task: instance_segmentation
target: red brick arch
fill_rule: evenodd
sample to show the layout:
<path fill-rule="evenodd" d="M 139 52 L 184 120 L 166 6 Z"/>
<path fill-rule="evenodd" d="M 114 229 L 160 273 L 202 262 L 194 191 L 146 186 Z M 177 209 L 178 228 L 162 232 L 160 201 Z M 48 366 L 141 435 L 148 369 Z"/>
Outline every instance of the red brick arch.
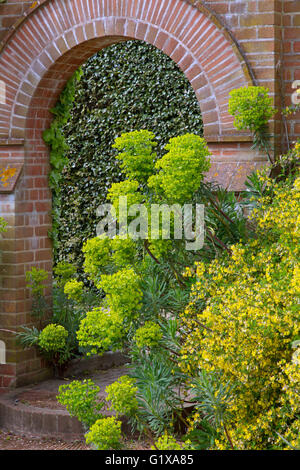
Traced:
<path fill-rule="evenodd" d="M 9 98 L 5 107 L 0 128 L 1 135 L 11 138 L 25 138 L 27 112 L 35 107 L 47 111 L 56 99 L 66 80 L 78 66 L 92 54 L 107 45 L 128 38 L 144 40 L 162 50 L 174 60 L 185 73 L 195 91 L 202 112 L 206 136 L 225 137 L 236 132 L 232 124 L 232 118 L 228 113 L 228 94 L 231 89 L 249 84 L 250 78 L 246 65 L 228 33 L 205 9 L 199 10 L 183 0 L 143 0 L 139 2 L 132 0 L 54 0 L 45 2 L 23 21 L 8 41 L 2 53 L 0 65 L 0 74 L 8 84 Z"/>
<path fill-rule="evenodd" d="M 116 42 L 131 39 L 143 40 L 159 48 L 172 58 L 184 72 L 194 89 L 199 102 L 204 122 L 204 131 L 213 154 L 212 177 L 238 190 L 246 175 L 262 159 L 250 150 L 249 136 L 237 132 L 233 127 L 232 118 L 228 113 L 228 95 L 230 90 L 252 83 L 248 66 L 231 36 L 211 12 L 202 6 L 196 7 L 184 0 L 46 0 L 40 2 L 13 26 L 3 44 L 0 60 L 0 79 L 5 82 L 7 95 L 5 103 L 0 104 L 0 148 L 1 156 L 18 168 L 19 179 L 12 192 L 0 192 L 0 214 L 8 220 L 10 228 L 5 240 L 0 247 L 3 251 L 0 274 L 0 329 L 15 328 L 30 322 L 31 298 L 26 286 L 25 273 L 34 265 L 52 272 L 52 250 L 48 232 L 51 227 L 51 194 L 48 186 L 49 152 L 42 139 L 42 131 L 49 127 L 52 117 L 50 112 L 67 80 L 85 60 L 100 49 Z M 40 358 L 32 351 L 23 351 L 17 348 L 12 334 L 0 332 L 0 338 L 5 340 L 7 352 L 7 365 L 0 365 L 0 386 L 17 385 L 44 377 Z"/>

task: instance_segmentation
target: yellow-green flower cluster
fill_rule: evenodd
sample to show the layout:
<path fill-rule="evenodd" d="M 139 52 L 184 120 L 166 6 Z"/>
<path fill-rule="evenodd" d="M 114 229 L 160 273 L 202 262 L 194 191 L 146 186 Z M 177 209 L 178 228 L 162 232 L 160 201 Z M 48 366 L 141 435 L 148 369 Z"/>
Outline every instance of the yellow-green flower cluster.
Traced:
<path fill-rule="evenodd" d="M 148 181 L 149 187 L 154 189 L 158 194 L 162 194 L 167 200 L 173 203 L 184 203 L 191 200 L 194 193 L 200 186 L 203 179 L 203 174 L 209 170 L 210 166 L 210 162 L 208 158 L 210 154 L 205 140 L 199 136 L 192 134 L 184 134 L 186 135 L 171 138 L 169 142 L 164 148 L 169 151 L 160 159 L 156 162 L 155 167 L 160 173 L 151 176 Z"/>
<path fill-rule="evenodd" d="M 109 275 L 102 275 L 98 287 L 102 288 L 106 295 L 106 301 L 111 311 L 117 313 L 121 319 L 133 318 L 137 313 L 141 306 L 141 302 L 143 295 L 140 286 L 140 278 L 134 271 L 132 268 L 124 268 L 113 274 Z"/>
<path fill-rule="evenodd" d="M 111 385 L 107 386 L 105 390 L 107 394 L 106 400 L 111 402 L 111 406 L 110 409 L 115 411 L 119 415 L 127 415 L 129 416 L 134 414 L 138 407 L 136 395 L 138 388 L 134 385 L 136 380 L 126 375 L 121 377 Z"/>
<path fill-rule="evenodd" d="M 96 237 L 86 242 L 83 249 L 85 256 L 85 270 L 94 282 L 97 288 L 102 289 L 106 295 L 103 306 L 95 309 L 87 313 L 86 317 L 81 321 L 77 336 L 80 346 L 89 348 L 89 354 L 100 354 L 109 349 L 115 349 L 120 346 L 131 322 L 136 316 L 140 308 L 143 295 L 140 286 L 140 278 L 132 268 L 127 265 L 134 260 L 135 252 L 134 242 L 130 239 L 121 240 L 118 236 L 113 239 L 105 237 Z M 111 274 L 104 274 L 107 268 L 114 266 L 119 267 L 126 266 Z M 75 281 L 72 281 L 71 289 Z"/>
<path fill-rule="evenodd" d="M 253 132 L 258 131 L 263 127 L 266 126 L 269 120 L 276 112 L 272 105 L 272 98 L 268 96 L 269 90 L 268 88 L 256 86 L 252 86 L 248 87 L 245 87 L 233 90 L 229 93 L 230 97 L 229 102 L 229 113 L 235 117 L 234 124 L 237 129 L 242 130 L 249 130 Z"/>
<path fill-rule="evenodd" d="M 85 436 L 87 444 L 91 444 L 98 450 L 103 450 L 120 449 L 121 445 L 121 422 L 114 417 L 108 417 L 97 420 L 91 427 L 89 432 Z"/>
<path fill-rule="evenodd" d="M 43 349 L 48 352 L 57 352 L 61 351 L 65 348 L 68 335 L 67 330 L 63 326 L 55 324 L 49 324 L 40 332 L 38 340 L 38 345 Z"/>
<path fill-rule="evenodd" d="M 145 348 L 145 347 L 150 349 L 158 345 L 163 335 L 161 328 L 158 324 L 151 321 L 146 321 L 144 325 L 136 330 L 135 337 L 135 341 L 136 345 L 140 348 Z"/>
<path fill-rule="evenodd" d="M 114 266 L 118 268 L 133 264 L 136 251 L 135 245 L 133 240 L 129 238 L 122 239 L 119 235 L 111 239 L 106 236 L 102 236 L 87 240 L 84 245 L 82 250 L 85 256 L 84 269 L 88 275 L 90 280 L 91 280 L 95 283 L 96 287 L 100 288 L 100 283 L 101 275 L 107 271 L 107 267 Z"/>
<path fill-rule="evenodd" d="M 84 268 L 85 272 L 89 275 L 90 280 L 92 280 L 95 284 L 99 281 L 101 273 L 103 270 L 103 268 L 109 264 L 111 255 L 110 250 L 110 239 L 107 237 L 95 237 L 88 240 L 84 244 L 82 250 L 85 255 Z"/>
<path fill-rule="evenodd" d="M 145 130 L 141 130 L 122 134 L 121 137 L 116 138 L 113 147 L 124 151 L 118 154 L 117 159 L 121 161 L 120 165 L 128 179 L 135 179 L 141 182 L 145 182 L 149 176 L 153 173 L 154 167 L 154 162 L 156 158 L 156 153 L 153 153 L 153 149 L 158 145 L 154 140 L 155 136 L 152 132 Z"/>
<path fill-rule="evenodd" d="M 97 354 L 101 354 L 110 349 L 114 350 L 118 348 L 126 332 L 122 320 L 116 312 L 100 307 L 98 307 L 87 313 L 85 318 L 81 320 L 77 335 L 78 342 L 80 346 L 89 349 L 86 355 Z"/>
<path fill-rule="evenodd" d="M 56 278 L 57 285 L 61 287 L 63 287 L 67 281 L 69 281 L 73 276 L 76 272 L 76 266 L 73 265 L 69 263 L 63 261 L 58 263 L 57 264 L 53 270 L 55 274 Z"/>
<path fill-rule="evenodd" d="M 169 435 L 166 431 L 155 443 L 155 447 L 153 446 L 150 448 L 153 450 L 185 450 L 190 449 L 192 448 L 190 442 L 188 441 L 185 443 L 181 443 L 177 442 L 175 438 L 171 435 Z"/>
<path fill-rule="evenodd" d="M 82 299 L 83 291 L 83 287 L 84 285 L 82 281 L 78 281 L 74 279 L 73 280 L 67 281 L 65 285 L 64 286 L 64 292 L 68 298 L 73 300 L 79 303 Z"/>
<path fill-rule="evenodd" d="M 120 197 L 127 197 L 126 204 L 122 209 L 121 207 L 123 217 L 128 217 L 128 210 L 132 205 L 137 204 L 141 204 L 143 201 L 143 195 L 139 191 L 139 182 L 136 180 L 126 180 L 118 183 L 113 183 L 108 191 L 107 200 L 111 202 L 116 212 L 116 216 L 118 221 L 120 221 Z"/>
<path fill-rule="evenodd" d="M 96 420 L 99 419 L 99 412 L 103 407 L 103 402 L 99 401 L 98 397 L 100 389 L 90 378 L 82 381 L 75 380 L 68 384 L 60 386 L 57 398 L 60 403 L 65 406 L 71 416 L 75 417 L 86 426 L 88 427 L 95 423 Z"/>

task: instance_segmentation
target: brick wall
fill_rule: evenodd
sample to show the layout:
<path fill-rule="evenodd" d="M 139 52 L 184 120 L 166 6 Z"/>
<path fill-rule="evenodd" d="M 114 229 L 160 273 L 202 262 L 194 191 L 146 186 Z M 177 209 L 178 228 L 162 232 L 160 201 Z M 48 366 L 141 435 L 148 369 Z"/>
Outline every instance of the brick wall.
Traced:
<path fill-rule="evenodd" d="M 298 87 L 300 88 L 300 0 L 285 0 L 283 3 L 283 22 L 284 26 L 283 31 L 283 46 L 284 50 L 283 67 L 284 65 L 283 75 L 285 90 L 285 105 L 287 106 L 291 104 L 291 95 L 295 92 L 295 88 L 292 88 L 293 83 L 299 79 L 299 83 Z M 300 115 L 296 116 L 289 117 L 288 130 L 293 139 L 300 139 Z"/>
<path fill-rule="evenodd" d="M 6 2 L 0 5 L 0 41 L 2 40 L 9 28 L 13 26 L 24 13 L 29 10 L 30 6 L 34 3 L 33 1 L 13 0 L 7 0 Z"/>
<path fill-rule="evenodd" d="M 286 105 L 291 105 L 291 95 L 295 91 L 292 87 L 293 82 L 300 79 L 300 0 L 202 0 L 185 0 L 194 5 L 205 5 L 218 15 L 222 21 L 233 34 L 253 69 L 254 75 L 259 84 L 268 86 L 275 95 L 276 106 L 281 107 L 283 93 Z M 43 0 L 36 1 L 8 0 L 4 4 L 0 4 L 0 42 L 9 30 L 20 18 L 38 4 L 43 3 Z M 300 137 L 300 116 L 289 118 L 289 131 L 293 139 Z M 276 65 L 282 65 L 282 72 L 284 76 L 284 89 L 280 93 L 279 84 L 280 68 L 276 70 Z M 279 118 L 276 129 L 277 134 L 283 131 Z"/>
<path fill-rule="evenodd" d="M 0 329 L 16 329 L 23 324 L 32 325 L 30 313 L 32 300 L 26 287 L 25 273 L 32 265 L 48 270 L 50 283 L 52 261 L 51 244 L 47 235 L 50 228 L 51 195 L 48 188 L 49 156 L 42 139 L 42 131 L 49 126 L 51 118 L 49 110 L 54 104 L 66 80 L 78 66 L 99 49 L 127 37 L 145 40 L 160 48 L 177 62 L 189 79 L 200 102 L 205 124 L 205 134 L 213 155 L 213 163 L 210 176 L 233 189 L 240 188 L 247 174 L 264 163 L 264 158 L 251 150 L 251 144 L 248 134 L 234 131 L 231 118 L 227 112 L 229 89 L 252 83 L 268 86 L 278 109 L 283 102 L 290 104 L 293 80 L 300 79 L 299 45 L 300 0 L 209 0 L 205 1 L 183 0 L 42 0 L 35 2 L 9 0 L 0 6 L 0 48 L 10 38 L 0 57 L 0 76 L 7 84 L 7 100 L 0 110 L 0 158 L 24 163 L 23 170 L 13 194 L 0 194 L 0 213 L 9 221 L 10 229 L 0 244 L 3 251 L 0 275 Z M 24 351 L 17 347 L 13 334 L 0 331 L 0 339 L 6 340 L 8 365 L 0 365 L 0 387 L 14 386 L 45 377 L 47 373 L 33 350 Z M 300 122 L 295 116 L 290 119 L 288 125 L 293 139 L 300 135 Z M 282 119 L 278 116 L 272 125 L 280 142 L 284 136 Z M 106 9 L 105 18 L 92 22 L 103 5 Z M 22 23 L 22 18 L 30 13 L 30 17 Z M 281 88 L 281 76 L 286 88 Z"/>
<path fill-rule="evenodd" d="M 251 65 L 259 85 L 267 86 L 274 94 L 275 103 L 277 108 L 291 105 L 291 95 L 296 90 L 291 88 L 294 80 L 300 80 L 300 0 L 252 0 L 244 1 L 234 0 L 224 1 L 208 0 L 204 2 L 219 14 L 229 27 L 242 48 L 246 53 L 247 59 Z M 299 113 L 288 118 L 288 128 L 291 143 L 300 138 L 300 117 Z M 283 124 L 280 116 L 277 116 L 276 133 L 281 132 L 283 144 L 282 151 L 286 150 L 286 138 Z"/>

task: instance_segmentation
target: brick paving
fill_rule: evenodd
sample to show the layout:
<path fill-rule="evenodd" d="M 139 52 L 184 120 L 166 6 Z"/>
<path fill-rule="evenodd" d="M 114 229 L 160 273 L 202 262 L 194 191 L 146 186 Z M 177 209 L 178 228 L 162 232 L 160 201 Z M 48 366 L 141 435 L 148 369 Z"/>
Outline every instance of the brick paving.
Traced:
<path fill-rule="evenodd" d="M 73 378 L 61 379 L 54 378 L 40 383 L 12 390 L 9 392 L 0 396 L 0 430 L 14 433 L 40 437 L 47 437 L 52 436 L 67 441 L 81 440 L 83 434 L 83 430 L 81 425 L 76 418 L 72 418 L 63 406 L 58 403 L 56 398 L 58 391 L 60 385 L 69 383 L 75 379 L 91 378 L 100 388 L 100 392 L 99 397 L 104 399 L 106 395 L 105 390 L 106 386 L 117 380 L 120 376 L 125 375 L 128 371 L 127 366 L 122 366 L 82 374 Z M 124 418 L 123 423 L 123 431 L 127 432 L 128 427 Z M 112 413 L 105 407 L 103 413 L 108 415 Z"/>

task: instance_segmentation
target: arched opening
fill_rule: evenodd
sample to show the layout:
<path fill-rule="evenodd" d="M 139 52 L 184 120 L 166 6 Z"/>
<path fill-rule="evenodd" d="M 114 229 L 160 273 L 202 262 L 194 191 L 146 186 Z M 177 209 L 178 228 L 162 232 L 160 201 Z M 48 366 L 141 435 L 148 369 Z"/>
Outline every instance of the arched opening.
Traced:
<path fill-rule="evenodd" d="M 202 116 L 195 93 L 188 80 L 172 59 L 155 47 L 141 41 L 126 41 L 106 48 L 90 58 L 82 67 L 82 75 L 75 87 L 75 95 L 68 122 L 62 128 L 69 149 L 64 153 L 68 161 L 62 172 L 64 184 L 60 188 L 60 199 L 53 201 L 54 227 L 55 225 L 54 261 L 67 260 L 81 266 L 83 261 L 82 246 L 87 239 L 95 236 L 95 228 L 97 224 L 96 208 L 105 203 L 108 189 L 112 183 L 118 182 L 124 178 L 115 158 L 114 140 L 123 133 L 142 129 L 146 129 L 154 133 L 158 142 L 156 153 L 161 154 L 169 139 L 188 132 L 203 136 Z"/>
<path fill-rule="evenodd" d="M 52 248 L 48 233 L 51 228 L 51 194 L 48 183 L 49 166 L 49 151 L 42 138 L 43 131 L 49 127 L 52 117 L 50 110 L 55 104 L 67 81 L 77 68 L 98 51 L 110 45 L 132 39 L 145 41 L 161 50 L 173 60 L 185 74 L 194 90 L 200 105 L 204 126 L 204 135 L 209 143 L 213 156 L 211 174 L 226 185 L 239 186 L 244 176 L 264 160 L 252 151 L 249 135 L 236 132 L 233 126 L 233 119 L 228 113 L 228 98 L 230 90 L 252 83 L 246 63 L 227 31 L 205 8 L 198 9 L 182 0 L 166 1 L 155 0 L 138 2 L 117 0 L 113 2 L 92 2 L 85 0 L 53 0 L 42 4 L 28 15 L 9 38 L 1 56 L 0 71 L 6 84 L 6 102 L 1 105 L 0 132 L 3 155 L 24 168 L 13 194 L 1 196 L 7 207 L 11 228 L 8 234 L 11 240 L 4 253 L 1 292 L 1 303 L 4 326 L 8 322 L 14 329 L 30 321 L 31 297 L 26 287 L 25 274 L 33 265 L 52 273 Z M 41 360 L 32 352 L 25 356 L 17 347 L 14 339 L 10 337 L 7 341 L 7 360 L 11 365 L 11 369 L 7 374 L 5 385 L 18 385 L 46 376 L 41 367 Z"/>

